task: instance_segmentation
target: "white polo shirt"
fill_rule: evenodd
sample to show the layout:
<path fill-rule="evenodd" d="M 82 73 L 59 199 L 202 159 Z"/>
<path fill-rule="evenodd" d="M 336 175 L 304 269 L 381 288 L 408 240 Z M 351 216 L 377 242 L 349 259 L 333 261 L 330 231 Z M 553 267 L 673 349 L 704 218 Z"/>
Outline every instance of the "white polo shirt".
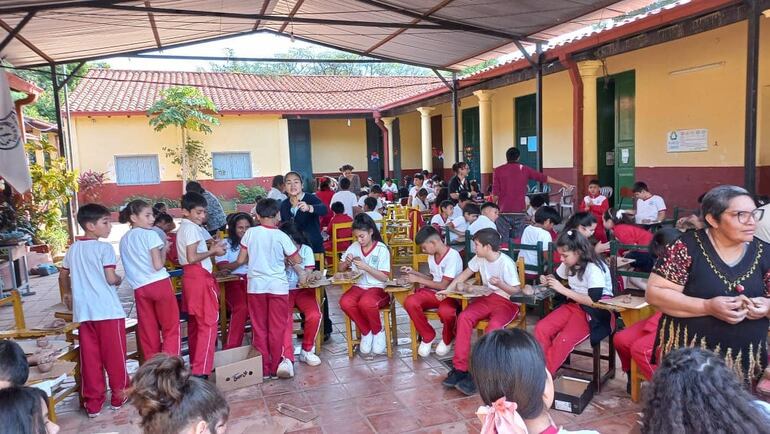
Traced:
<path fill-rule="evenodd" d="M 108 243 L 92 239 L 77 240 L 71 245 L 64 258 L 62 264 L 63 268 L 70 271 L 70 275 L 73 303 L 73 322 L 94 321 L 125 318 L 126 316 L 117 293 L 117 288 L 108 283 L 103 269 L 116 267 L 117 261 L 113 247 Z"/>
<path fill-rule="evenodd" d="M 527 245 L 537 245 L 538 242 L 542 242 L 542 251 L 547 251 L 550 243 L 553 241 L 550 233 L 542 228 L 531 225 L 528 225 L 523 231 L 520 243 Z M 525 265 L 537 266 L 538 262 L 538 252 L 531 250 L 521 250 L 519 254 L 524 258 Z"/>
<path fill-rule="evenodd" d="M 462 258 L 456 249 L 448 248 L 446 253 L 441 257 L 436 260 L 435 255 L 428 255 L 428 261 L 429 269 L 434 282 L 440 282 L 445 279 L 450 281 L 454 279 L 462 272 L 463 268 Z"/>
<path fill-rule="evenodd" d="M 381 212 L 381 210 L 385 207 L 381 198 L 377 198 L 377 203 L 376 207 L 374 211 Z M 363 211 L 364 207 L 364 202 L 368 196 L 369 195 L 365 195 L 358 198 L 357 204 Z"/>
<path fill-rule="evenodd" d="M 478 231 L 484 229 L 489 228 L 497 230 L 496 224 L 490 219 L 484 215 L 479 215 L 477 219 L 467 227 L 470 232 L 471 236 L 475 235 Z"/>
<path fill-rule="evenodd" d="M 448 220 L 444 220 L 441 214 L 435 214 L 431 219 L 430 224 L 433 225 L 437 226 L 441 228 L 445 228 L 447 223 L 452 220 L 452 219 L 451 215 Z"/>
<path fill-rule="evenodd" d="M 365 214 L 369 215 L 374 221 L 379 231 L 382 229 L 382 223 L 383 217 L 379 212 L 375 211 L 366 211 Z"/>
<path fill-rule="evenodd" d="M 352 218 L 353 216 L 353 207 L 358 205 L 358 199 L 355 194 L 348 190 L 340 190 L 333 195 L 330 203 L 341 202 L 343 205 L 345 210 L 345 214 Z"/>
<path fill-rule="evenodd" d="M 487 286 L 494 290 L 494 293 L 509 300 L 509 294 L 497 287 L 489 283 L 490 278 L 497 277 L 510 286 L 519 286 L 520 284 L 516 263 L 507 255 L 501 252 L 499 256 L 496 260 L 491 262 L 481 258 L 478 255 L 473 257 L 468 264 L 468 268 L 475 272 L 479 272 L 483 283 Z"/>
<path fill-rule="evenodd" d="M 285 270 L 285 258 L 297 253 L 298 249 L 288 235 L 277 228 L 263 225 L 248 229 L 241 241 L 241 247 L 248 250 L 248 294 L 265 294 L 288 295 L 289 286 Z"/>
<path fill-rule="evenodd" d="M 594 288 L 603 287 L 603 296 L 612 296 L 612 283 L 609 268 L 605 265 L 603 269 L 593 263 L 588 264 L 582 278 L 579 278 L 577 274 L 573 275 L 569 275 L 567 267 L 563 262 L 557 269 L 556 273 L 559 277 L 568 281 L 570 289 L 580 294 L 587 295 L 590 288 Z"/>
<path fill-rule="evenodd" d="M 301 259 L 301 266 L 307 270 L 312 270 L 315 266 L 315 262 L 314 253 L 311 247 L 307 245 L 302 245 L 299 250 L 299 254 Z M 286 273 L 288 284 L 291 291 L 298 288 L 299 277 L 294 268 L 290 266 L 286 266 Z"/>
<path fill-rule="evenodd" d="M 213 237 L 202 227 L 187 219 L 182 219 L 178 230 L 176 239 L 178 260 L 180 265 L 189 265 L 190 263 L 187 258 L 187 245 L 197 244 L 196 253 L 205 253 L 209 250 L 205 242 Z M 210 256 L 209 257 L 199 262 L 202 267 L 211 273 L 213 268 Z"/>
<path fill-rule="evenodd" d="M 465 232 L 468 226 L 467 222 L 463 215 L 459 217 L 454 217 L 447 223 L 451 222 L 454 226 L 454 229 L 463 233 Z M 455 232 L 450 232 L 450 242 L 454 242 L 460 235 L 453 233 Z"/>
<path fill-rule="evenodd" d="M 378 242 L 366 253 L 362 252 L 361 245 L 357 242 L 353 242 L 345 252 L 342 257 L 344 260 L 349 255 L 362 258 L 366 264 L 375 269 L 389 274 L 391 272 L 390 261 L 390 251 L 384 243 Z M 381 288 L 385 288 L 385 282 L 376 279 L 366 272 L 365 271 L 355 284 L 364 289 L 372 288 L 376 287 Z M 351 270 L 358 271 L 356 266 L 352 265 Z"/>
<path fill-rule="evenodd" d="M 240 244 L 236 246 L 232 246 L 228 238 L 225 254 L 221 256 L 217 256 L 215 259 L 216 264 L 223 263 L 234 263 L 238 258 L 241 249 Z M 247 264 L 245 264 L 240 266 L 231 272 L 231 274 L 246 275 L 247 273 Z"/>
<path fill-rule="evenodd" d="M 149 229 L 139 228 L 131 228 L 122 238 L 119 245 L 121 258 L 125 272 L 125 279 L 134 290 L 154 282 L 170 277 L 165 268 L 156 271 L 153 266 L 151 252 L 152 249 L 162 249 L 165 244 L 164 240 L 160 239 L 155 231 Z M 161 259 L 165 262 L 165 257 Z"/>
<path fill-rule="evenodd" d="M 657 216 L 660 211 L 666 211 L 666 206 L 664 201 L 659 195 L 652 195 L 648 200 L 637 199 L 636 205 L 635 222 L 640 225 L 645 220 L 653 221 L 653 222 L 658 220 Z"/>

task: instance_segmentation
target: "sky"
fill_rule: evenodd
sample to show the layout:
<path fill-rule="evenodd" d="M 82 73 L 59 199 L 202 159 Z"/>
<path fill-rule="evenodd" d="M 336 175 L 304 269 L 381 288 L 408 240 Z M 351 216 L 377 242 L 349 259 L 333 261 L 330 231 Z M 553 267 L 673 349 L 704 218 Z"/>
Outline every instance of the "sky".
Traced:
<path fill-rule="evenodd" d="M 235 50 L 235 56 L 242 57 L 273 57 L 278 53 L 285 52 L 294 47 L 299 48 L 310 47 L 314 45 L 299 41 L 292 42 L 289 38 L 270 34 L 253 34 L 216 41 L 151 53 L 157 54 L 193 55 L 204 56 L 224 56 L 226 47 Z M 202 67 L 208 69 L 210 61 L 190 60 L 143 59 L 123 57 L 117 57 L 104 60 L 114 69 L 181 71 L 195 71 Z"/>

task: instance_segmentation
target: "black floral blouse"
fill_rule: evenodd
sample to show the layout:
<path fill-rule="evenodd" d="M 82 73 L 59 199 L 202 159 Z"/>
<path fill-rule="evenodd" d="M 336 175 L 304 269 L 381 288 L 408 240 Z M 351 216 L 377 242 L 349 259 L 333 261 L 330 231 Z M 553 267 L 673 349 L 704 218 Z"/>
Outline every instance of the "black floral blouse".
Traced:
<path fill-rule="evenodd" d="M 659 258 L 652 272 L 676 284 L 684 286 L 684 294 L 692 297 L 707 299 L 719 296 L 736 296 L 742 294 L 750 298 L 770 296 L 770 246 L 756 238 L 748 245 L 744 257 L 732 267 L 722 262 L 704 229 L 683 234 L 680 239 L 668 246 L 664 255 Z M 767 363 L 767 340 L 769 320 L 765 318 L 754 320 L 747 319 L 733 325 L 711 316 L 688 318 L 678 318 L 664 314 L 660 320 L 655 344 L 656 352 L 661 357 L 675 348 L 697 346 L 715 351 L 724 357 L 726 362 L 745 383 L 752 383 L 760 377 Z"/>

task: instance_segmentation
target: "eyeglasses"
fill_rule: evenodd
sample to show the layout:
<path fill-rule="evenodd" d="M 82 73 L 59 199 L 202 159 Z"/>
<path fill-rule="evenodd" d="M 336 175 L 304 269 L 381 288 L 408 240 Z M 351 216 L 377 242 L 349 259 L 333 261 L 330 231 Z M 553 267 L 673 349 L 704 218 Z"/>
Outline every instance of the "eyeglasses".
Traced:
<path fill-rule="evenodd" d="M 755 222 L 761 221 L 764 215 L 764 209 L 756 209 L 752 211 L 737 211 L 727 212 L 727 213 L 736 217 L 739 223 L 744 224 L 748 224 L 751 218 Z"/>

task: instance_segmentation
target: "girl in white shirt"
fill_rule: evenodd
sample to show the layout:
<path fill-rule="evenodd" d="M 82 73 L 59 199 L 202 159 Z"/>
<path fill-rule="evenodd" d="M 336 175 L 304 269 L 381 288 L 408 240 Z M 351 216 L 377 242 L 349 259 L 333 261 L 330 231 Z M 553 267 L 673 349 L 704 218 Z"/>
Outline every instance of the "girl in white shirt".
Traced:
<path fill-rule="evenodd" d="M 227 333 L 227 339 L 223 346 L 223 350 L 242 346 L 245 333 L 246 321 L 249 315 L 247 299 L 247 268 L 246 264 L 238 266 L 236 262 L 241 249 L 240 243 L 246 231 L 254 225 L 254 219 L 247 213 L 240 212 L 231 216 L 228 220 L 228 235 L 226 241 L 227 245 L 224 255 L 216 257 L 217 268 L 239 277 L 238 281 L 225 282 L 226 303 L 230 314 L 230 321 Z"/>
<path fill-rule="evenodd" d="M 180 355 L 180 333 L 178 305 L 168 272 L 164 269 L 166 240 L 161 238 L 153 229 L 154 217 L 152 208 L 148 203 L 141 200 L 135 200 L 128 203 L 120 213 L 119 222 L 130 224 L 131 228 L 121 239 L 119 247 L 127 282 L 133 287 L 137 312 L 139 341 L 145 358 L 149 359 L 161 352 L 173 355 Z"/>
<path fill-rule="evenodd" d="M 536 324 L 534 333 L 544 352 L 548 370 L 552 375 L 556 372 L 577 345 L 590 337 L 593 346 L 611 334 L 611 316 L 609 311 L 592 307 L 599 299 L 612 297 L 612 287 L 609 268 L 595 252 L 587 238 L 574 229 L 559 234 L 556 245 L 562 262 L 556 272 L 560 279 L 568 280 L 569 288 L 565 287 L 554 275 L 541 276 L 541 282 L 572 301 L 564 304 L 546 316 Z"/>
<path fill-rule="evenodd" d="M 352 234 L 356 241 L 346 250 L 339 265 L 341 272 L 350 269 L 364 273 L 356 282 L 340 299 L 340 305 L 345 314 L 355 323 L 362 336 L 359 349 L 362 354 L 384 354 L 386 350 L 386 340 L 385 333 L 382 327 L 379 310 L 389 304 L 390 296 L 384 291 L 385 283 L 389 277 L 391 269 L 390 264 L 390 251 L 384 243 L 375 223 L 371 217 L 365 214 L 360 214 L 355 217 L 352 227 Z"/>

